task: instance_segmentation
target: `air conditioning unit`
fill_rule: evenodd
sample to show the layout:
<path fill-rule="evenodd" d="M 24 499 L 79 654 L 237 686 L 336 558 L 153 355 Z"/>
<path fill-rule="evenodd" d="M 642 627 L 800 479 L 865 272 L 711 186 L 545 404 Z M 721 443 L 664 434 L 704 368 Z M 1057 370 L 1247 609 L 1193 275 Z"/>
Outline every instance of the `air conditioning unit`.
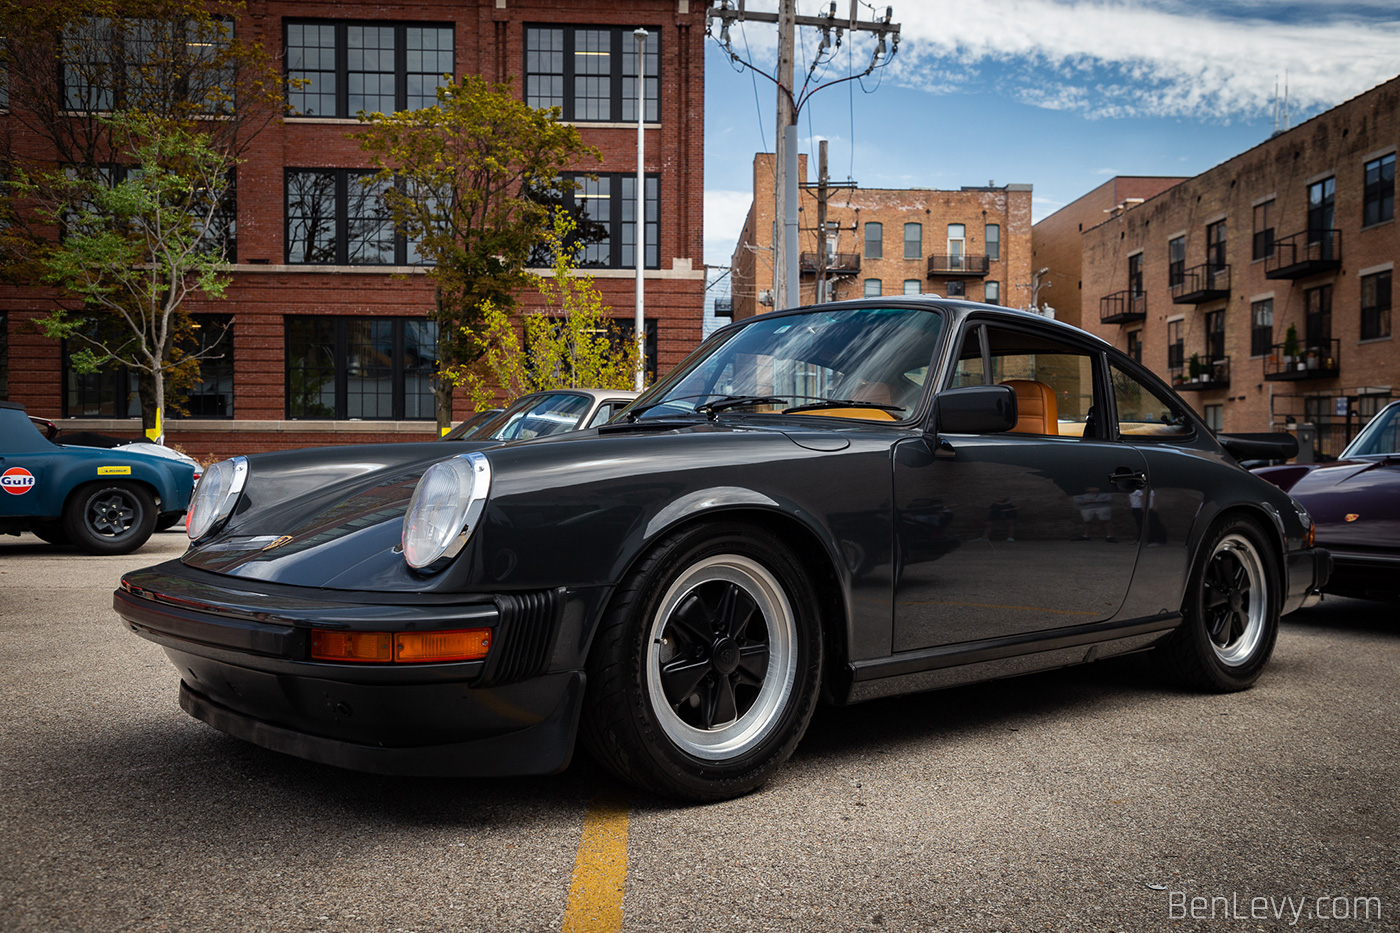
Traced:
<path fill-rule="evenodd" d="M 759 290 L 757 298 L 759 304 L 770 307 L 774 305 L 773 294 L 771 290 Z"/>

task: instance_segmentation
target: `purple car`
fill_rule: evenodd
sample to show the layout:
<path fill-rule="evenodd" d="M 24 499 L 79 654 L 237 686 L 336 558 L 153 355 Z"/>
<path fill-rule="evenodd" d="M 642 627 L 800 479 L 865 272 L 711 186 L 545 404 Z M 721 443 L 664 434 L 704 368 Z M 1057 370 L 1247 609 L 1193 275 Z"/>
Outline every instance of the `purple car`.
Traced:
<path fill-rule="evenodd" d="M 1339 595 L 1372 599 L 1400 600 L 1400 401 L 1395 401 L 1379 412 L 1335 462 L 1320 464 L 1293 464 L 1258 469 L 1254 472 L 1288 492 L 1306 508 L 1316 524 L 1316 543 L 1332 552 L 1334 571 L 1324 591 Z"/>

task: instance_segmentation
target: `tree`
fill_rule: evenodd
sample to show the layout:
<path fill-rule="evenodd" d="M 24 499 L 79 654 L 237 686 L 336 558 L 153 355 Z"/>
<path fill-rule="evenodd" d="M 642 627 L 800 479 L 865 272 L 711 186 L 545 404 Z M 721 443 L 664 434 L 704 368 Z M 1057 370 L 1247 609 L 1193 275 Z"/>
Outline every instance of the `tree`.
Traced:
<path fill-rule="evenodd" d="M 200 360 L 214 351 L 190 352 L 183 346 L 196 326 L 182 308 L 192 292 L 221 299 L 229 279 L 220 273 L 225 261 L 224 243 L 216 237 L 218 218 L 232 178 L 233 159 L 217 150 L 208 136 L 177 123 L 127 112 L 102 118 L 112 129 L 115 152 L 128 167 L 120 179 L 93 177 L 65 169 L 22 175 L 14 182 L 20 191 L 43 196 L 49 203 L 38 212 L 65 231 L 60 242 L 43 252 L 37 262 L 43 282 L 82 302 L 78 313 L 62 307 L 35 321 L 47 336 L 83 344 L 70 358 L 77 372 L 93 372 L 116 362 L 145 376 L 150 387 L 149 403 L 155 414 L 148 430 L 161 443 L 168 382 L 190 382 Z"/>
<path fill-rule="evenodd" d="M 608 315 L 592 278 L 576 274 L 578 222 L 565 211 L 555 209 L 552 225 L 543 235 L 542 245 L 553 257 L 552 275 L 535 277 L 536 286 L 549 304 L 546 310 L 525 315 L 521 329 L 507 311 L 491 302 L 483 310 L 482 329 L 474 336 L 480 365 L 464 379 L 470 398 L 477 409 L 489 407 L 496 401 L 496 388 L 505 394 L 507 402 L 527 393 L 560 388 L 633 388 L 640 350 L 634 341 L 624 339 L 615 321 Z"/>
<path fill-rule="evenodd" d="M 258 43 L 237 39 L 234 24 L 244 4 L 225 0 L 66 0 L 62 3 L 0 0 L 0 61 L 5 101 L 11 114 L 0 140 L 0 169 L 10 181 L 0 189 L 0 278 L 25 284 L 41 280 L 60 286 L 60 310 L 49 318 L 50 334 L 91 341 L 73 360 L 79 370 L 102 360 L 127 363 L 138 373 L 144 427 L 156 432 L 170 388 L 192 384 L 198 377 L 198 356 L 186 351 L 186 340 L 198 327 L 179 304 L 160 322 L 146 319 L 134 303 L 119 312 L 110 306 L 116 291 L 105 293 L 105 301 L 91 301 L 93 290 L 115 281 L 113 263 L 119 255 L 135 263 L 126 280 L 140 279 L 140 267 L 163 267 L 170 296 L 189 294 L 183 283 L 201 279 L 178 253 L 142 255 L 137 243 L 168 250 L 176 240 L 212 241 L 231 228 L 231 217 L 209 199 L 231 189 L 232 175 L 179 196 L 163 183 L 190 174 L 182 161 L 199 149 L 198 161 L 217 155 L 229 172 L 257 133 L 284 111 L 283 81 L 276 60 Z M 141 184 L 122 184 L 137 151 L 153 157 L 163 169 Z M 104 222 L 111 237 L 55 244 L 56 236 L 81 213 L 88 219 L 75 232 L 89 236 Z M 179 214 L 178 229 L 154 238 L 137 221 L 168 221 Z M 124 211 L 126 221 L 100 221 L 91 207 Z M 138 202 L 154 207 L 160 190 L 159 213 L 141 213 Z M 94 264 L 80 275 L 74 264 L 85 260 Z M 205 229 L 191 230 L 189 221 L 201 218 Z M 160 366 L 151 365 L 151 353 L 160 354 Z M 190 211 L 175 210 L 182 199 Z M 168 142 L 149 134 L 174 136 Z"/>
<path fill-rule="evenodd" d="M 362 114 L 367 127 L 355 136 L 379 172 L 365 183 L 382 185 L 393 222 L 411 243 L 433 284 L 432 319 L 438 323 L 440 366 L 435 388 L 438 429 L 451 426 L 453 387 L 464 384 L 481 351 L 477 336 L 489 312 L 509 314 L 518 291 L 530 285 L 529 259 L 551 223 L 547 193 L 559 191 L 561 171 L 585 158 L 602 159 L 598 151 L 585 145 L 576 129 L 560 121 L 558 108 L 537 111 L 515 97 L 510 84 L 492 84 L 474 75 L 438 87 L 436 107 L 390 114 Z"/>

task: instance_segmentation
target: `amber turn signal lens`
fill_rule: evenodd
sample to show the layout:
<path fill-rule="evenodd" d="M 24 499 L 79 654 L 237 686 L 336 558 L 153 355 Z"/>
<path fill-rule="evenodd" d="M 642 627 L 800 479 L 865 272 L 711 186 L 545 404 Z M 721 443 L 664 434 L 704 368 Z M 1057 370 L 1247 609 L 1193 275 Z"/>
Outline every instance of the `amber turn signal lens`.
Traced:
<path fill-rule="evenodd" d="M 1315 533 L 1316 527 L 1315 523 L 1310 523 L 1305 534 L 1306 547 L 1310 548 L 1315 546 Z"/>
<path fill-rule="evenodd" d="M 392 660 L 392 634 L 385 632 L 354 632 L 313 629 L 311 639 L 311 658 L 319 660 L 366 662 L 387 662 Z"/>
<path fill-rule="evenodd" d="M 404 663 L 473 660 L 485 658 L 491 643 L 491 629 L 473 629 L 469 630 L 425 632 L 404 632 L 394 634 L 394 661 Z"/>

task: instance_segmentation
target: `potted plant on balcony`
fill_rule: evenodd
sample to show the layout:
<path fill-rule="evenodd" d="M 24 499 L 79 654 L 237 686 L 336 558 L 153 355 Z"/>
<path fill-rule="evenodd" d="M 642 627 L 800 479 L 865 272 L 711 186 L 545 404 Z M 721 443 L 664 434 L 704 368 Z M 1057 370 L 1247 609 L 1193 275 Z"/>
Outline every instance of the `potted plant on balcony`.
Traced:
<path fill-rule="evenodd" d="M 1295 325 L 1290 324 L 1286 332 L 1283 348 L 1284 360 L 1286 365 L 1294 363 L 1298 350 L 1298 337 Z"/>
<path fill-rule="evenodd" d="M 1189 374 L 1193 383 L 1199 382 L 1204 371 L 1203 365 L 1200 359 L 1199 354 L 1193 353 L 1189 361 Z"/>

